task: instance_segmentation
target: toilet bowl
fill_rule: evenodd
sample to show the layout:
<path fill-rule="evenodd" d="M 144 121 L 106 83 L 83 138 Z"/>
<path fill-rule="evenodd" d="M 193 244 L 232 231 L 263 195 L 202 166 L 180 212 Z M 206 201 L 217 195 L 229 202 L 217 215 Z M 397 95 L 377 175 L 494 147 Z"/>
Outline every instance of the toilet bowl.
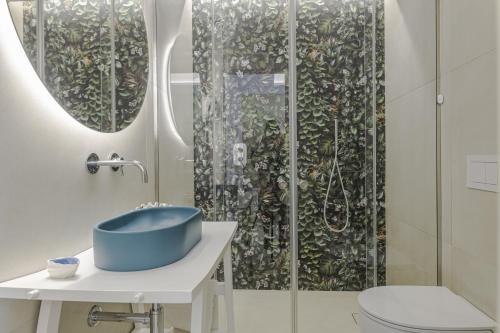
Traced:
<path fill-rule="evenodd" d="M 404 332 L 423 333 L 472 333 L 488 333 L 495 332 L 496 323 L 464 299 L 444 287 L 418 286 L 389 286 L 373 288 L 363 291 L 358 298 L 360 310 L 360 333 L 400 333 Z"/>

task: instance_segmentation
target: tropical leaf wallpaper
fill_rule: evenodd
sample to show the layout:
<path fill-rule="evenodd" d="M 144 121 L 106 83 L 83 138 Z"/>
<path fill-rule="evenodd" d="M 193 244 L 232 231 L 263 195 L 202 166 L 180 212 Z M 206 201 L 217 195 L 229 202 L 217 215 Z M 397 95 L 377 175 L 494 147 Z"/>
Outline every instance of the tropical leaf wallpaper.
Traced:
<path fill-rule="evenodd" d="M 149 69 L 149 60 L 148 43 L 143 10 L 143 0 L 115 0 L 115 64 L 116 98 L 116 131 L 125 128 L 133 122 L 140 111 L 144 101 L 147 88 Z"/>
<path fill-rule="evenodd" d="M 374 284 L 374 266 L 377 259 L 377 284 L 385 284 L 384 155 L 384 36 L 383 1 L 377 1 L 377 25 L 372 27 L 372 2 L 352 0 L 301 0 L 298 7 L 297 52 L 298 109 L 299 241 L 299 288 L 313 290 L 360 290 Z M 193 5 L 193 40 L 194 70 L 200 75 L 201 83 L 195 94 L 194 110 L 195 156 L 195 203 L 204 210 L 206 219 L 217 221 L 231 220 L 238 221 L 239 227 L 233 246 L 235 287 L 255 289 L 289 289 L 289 176 L 287 75 L 288 67 L 287 2 L 282 0 L 249 0 L 227 1 L 194 0 Z M 331 234 L 322 220 L 323 204 L 333 160 L 334 134 L 334 116 L 340 121 L 339 158 L 350 203 L 351 226 L 343 234 Z M 338 178 L 335 178 L 327 212 L 331 223 L 338 226 L 343 224 L 346 213 Z M 246 144 L 247 160 L 244 164 L 237 160 L 235 150 L 240 144 Z M 372 81 L 376 79 L 376 118 L 372 114 Z M 376 34 L 376 64 L 371 63 L 373 28 Z M 373 184 L 373 152 L 376 148 L 377 183 Z M 377 229 L 372 228 L 374 211 L 377 215 Z M 377 238 L 377 252 L 373 251 L 375 234 Z"/>
<path fill-rule="evenodd" d="M 44 0 L 44 81 L 47 88 L 63 108 L 81 123 L 90 128 L 103 132 L 116 132 L 126 127 L 134 120 L 141 108 L 144 100 L 148 78 L 148 51 L 147 38 L 141 0 L 115 0 L 114 43 L 114 62 L 112 60 L 111 4 L 105 1 L 95 0 Z M 24 26 L 23 41 L 24 47 L 34 66 L 37 58 L 36 15 L 36 5 L 27 1 L 24 6 Z M 113 62 L 115 66 L 114 84 L 116 96 L 114 106 L 112 102 L 112 89 L 111 67 Z"/>

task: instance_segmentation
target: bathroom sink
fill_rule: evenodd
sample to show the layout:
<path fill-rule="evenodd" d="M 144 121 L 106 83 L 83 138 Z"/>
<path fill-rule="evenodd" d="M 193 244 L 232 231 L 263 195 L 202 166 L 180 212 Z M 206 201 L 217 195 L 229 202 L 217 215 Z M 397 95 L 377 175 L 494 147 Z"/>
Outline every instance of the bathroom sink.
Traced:
<path fill-rule="evenodd" d="M 93 232 L 94 262 L 97 267 L 105 270 L 116 271 L 135 271 L 155 268 L 167 265 L 181 259 L 200 241 L 202 228 L 201 219 L 201 212 L 198 208 L 186 207 L 155 207 L 135 211 L 125 214 L 101 223 L 94 227 Z"/>

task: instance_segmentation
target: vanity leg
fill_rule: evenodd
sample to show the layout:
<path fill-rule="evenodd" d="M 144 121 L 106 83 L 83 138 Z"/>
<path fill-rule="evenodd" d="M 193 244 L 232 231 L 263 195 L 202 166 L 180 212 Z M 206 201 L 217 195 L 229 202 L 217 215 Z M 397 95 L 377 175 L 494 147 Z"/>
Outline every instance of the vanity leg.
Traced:
<path fill-rule="evenodd" d="M 219 296 L 218 295 L 215 291 L 217 287 L 217 283 L 216 281 L 212 284 L 214 285 L 213 289 L 214 291 L 212 295 L 211 294 L 212 301 L 212 305 L 208 308 L 211 309 L 211 314 L 209 318 L 211 318 L 211 332 L 218 332 L 219 328 L 219 299 L 218 301 Z"/>
<path fill-rule="evenodd" d="M 193 298 L 192 302 L 191 319 L 191 333 L 208 333 L 207 323 L 206 325 L 207 311 L 206 307 L 207 303 L 207 289 L 206 282 L 204 284 Z"/>
<path fill-rule="evenodd" d="M 229 245 L 224 255 L 223 264 L 224 262 L 224 296 L 227 321 L 227 333 L 235 333 L 234 311 L 233 290 L 232 262 L 232 258 L 231 245 Z"/>
<path fill-rule="evenodd" d="M 63 302 L 59 301 L 42 301 L 39 314 L 37 328 L 36 333 L 58 333 L 60 317 Z"/>

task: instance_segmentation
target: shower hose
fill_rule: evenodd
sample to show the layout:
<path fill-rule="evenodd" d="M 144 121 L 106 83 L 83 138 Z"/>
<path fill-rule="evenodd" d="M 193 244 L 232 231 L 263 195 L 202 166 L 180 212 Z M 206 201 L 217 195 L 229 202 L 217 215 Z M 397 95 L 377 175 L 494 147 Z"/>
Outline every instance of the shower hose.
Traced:
<path fill-rule="evenodd" d="M 338 161 L 338 120 L 334 118 L 334 134 L 335 138 L 334 147 L 334 159 L 333 164 L 330 175 L 327 191 L 324 202 L 323 213 L 323 219 L 325 224 L 329 230 L 335 233 L 341 233 L 346 230 L 349 225 L 349 216 L 350 218 L 349 209 L 349 202 L 346 191 L 344 187 L 342 176 Z M 335 173 L 337 171 L 346 206 L 346 217 L 344 226 L 340 229 L 335 228 L 328 223 L 327 214 L 327 210 L 328 200 L 332 183 Z"/>

